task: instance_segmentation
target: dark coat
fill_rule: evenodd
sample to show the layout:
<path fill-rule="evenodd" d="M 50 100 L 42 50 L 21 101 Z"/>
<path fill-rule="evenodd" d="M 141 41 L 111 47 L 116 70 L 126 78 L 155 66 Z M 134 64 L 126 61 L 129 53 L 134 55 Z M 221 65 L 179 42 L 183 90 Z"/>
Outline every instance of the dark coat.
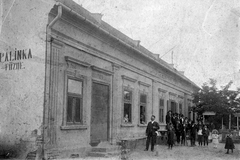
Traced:
<path fill-rule="evenodd" d="M 176 133 L 177 132 L 181 132 L 182 130 L 182 124 L 177 122 L 175 128 Z"/>
<path fill-rule="evenodd" d="M 190 129 L 191 137 L 196 135 L 197 127 L 195 124 L 192 124 Z"/>
<path fill-rule="evenodd" d="M 232 137 L 231 139 L 228 135 L 226 138 L 225 147 L 225 149 L 234 149 L 235 147 L 233 143 Z"/>
<path fill-rule="evenodd" d="M 154 121 L 153 123 L 151 122 L 148 123 L 146 130 L 146 135 L 149 136 L 156 136 L 157 135 L 156 132 L 159 128 L 159 124 L 158 123 Z"/>
<path fill-rule="evenodd" d="M 204 129 L 206 128 L 203 128 L 203 135 L 204 137 L 208 137 L 210 132 L 208 128 Z"/>
<path fill-rule="evenodd" d="M 174 143 L 174 131 L 173 130 L 169 130 L 167 133 L 168 139 L 167 141 L 168 145 L 173 145 Z"/>
<path fill-rule="evenodd" d="M 187 132 L 187 125 L 186 124 L 182 124 L 181 127 L 181 135 L 185 137 Z"/>
<path fill-rule="evenodd" d="M 171 123 L 172 119 L 172 115 L 171 117 L 168 113 L 166 116 L 166 121 L 167 125 L 169 123 Z"/>

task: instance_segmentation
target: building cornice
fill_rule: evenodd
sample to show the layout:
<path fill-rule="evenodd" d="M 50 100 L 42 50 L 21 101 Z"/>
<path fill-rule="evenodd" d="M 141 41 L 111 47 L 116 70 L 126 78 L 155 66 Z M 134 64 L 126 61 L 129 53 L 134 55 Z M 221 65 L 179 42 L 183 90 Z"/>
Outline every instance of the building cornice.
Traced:
<path fill-rule="evenodd" d="M 165 62 L 159 58 L 157 58 L 149 51 L 137 43 L 138 44 L 137 47 L 135 42 L 134 44 L 135 41 L 130 38 L 117 30 L 106 23 L 107 22 L 102 21 L 99 24 L 98 22 L 93 20 L 94 19 L 88 11 L 83 8 L 79 5 L 78 6 L 78 10 L 83 10 L 85 11 L 81 13 L 73 10 L 70 7 L 66 6 L 71 4 L 65 4 L 68 2 L 64 1 L 63 2 L 64 4 L 58 2 L 58 5 L 62 5 L 65 10 L 69 11 L 69 13 L 77 15 L 81 20 L 85 20 L 83 22 L 95 28 L 100 32 L 101 32 L 106 36 L 108 36 L 114 39 L 126 47 L 141 55 L 160 66 L 166 69 L 172 73 L 190 84 L 197 89 L 200 89 L 196 84 L 180 73 L 174 68 L 172 68 Z M 120 39 L 118 35 L 122 35 Z M 62 0 L 57 0 L 60 1 Z M 144 48 L 144 52 L 143 50 Z"/>

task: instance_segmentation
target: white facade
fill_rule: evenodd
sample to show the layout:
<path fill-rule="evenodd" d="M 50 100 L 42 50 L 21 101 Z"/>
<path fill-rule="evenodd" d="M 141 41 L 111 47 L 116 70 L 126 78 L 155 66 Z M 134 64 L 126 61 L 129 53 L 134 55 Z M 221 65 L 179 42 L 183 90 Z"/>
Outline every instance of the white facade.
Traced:
<path fill-rule="evenodd" d="M 97 16 L 71 1 L 62 0 L 56 1 L 24 0 L 26 1 L 5 1 L 1 3 L 1 13 L 3 18 L 1 19 L 0 50 L 1 79 L 0 84 L 1 109 L 0 114 L 0 144 L 3 152 L 11 150 L 13 155 L 24 159 L 29 152 L 34 152 L 38 158 L 46 157 L 67 151 L 66 156 L 70 156 L 74 151 L 83 155 L 90 149 L 93 143 L 104 141 L 114 144 L 124 138 L 141 137 L 145 135 L 146 124 L 152 114 L 156 115 L 156 120 L 160 121 L 161 129 L 165 127 L 165 116 L 168 110 L 172 109 L 187 116 L 191 105 L 191 93 L 199 87 L 173 68 L 133 40 L 121 33 L 104 22 Z M 124 117 L 128 113 L 128 122 L 124 123 Z M 143 121 L 140 114 L 145 114 Z"/>

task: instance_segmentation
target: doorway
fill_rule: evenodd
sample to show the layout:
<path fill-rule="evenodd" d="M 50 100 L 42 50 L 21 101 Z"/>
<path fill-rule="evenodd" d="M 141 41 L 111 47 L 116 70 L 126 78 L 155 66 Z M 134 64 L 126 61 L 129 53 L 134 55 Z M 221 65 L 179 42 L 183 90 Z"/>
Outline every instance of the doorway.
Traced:
<path fill-rule="evenodd" d="M 90 143 L 93 147 L 102 141 L 108 141 L 109 131 L 109 85 L 95 82 L 93 82 L 92 87 L 92 97 L 91 116 L 91 121 L 90 140 L 91 141 Z"/>
<path fill-rule="evenodd" d="M 171 101 L 171 109 L 172 113 L 177 113 L 177 105 L 175 101 Z"/>

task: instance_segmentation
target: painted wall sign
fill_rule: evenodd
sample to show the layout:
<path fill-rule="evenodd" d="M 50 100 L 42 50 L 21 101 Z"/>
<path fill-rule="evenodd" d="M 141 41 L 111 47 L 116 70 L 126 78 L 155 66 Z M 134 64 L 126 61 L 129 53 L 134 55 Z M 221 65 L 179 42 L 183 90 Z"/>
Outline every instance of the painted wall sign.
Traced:
<path fill-rule="evenodd" d="M 2 69 L 7 70 L 5 71 L 14 70 L 18 70 L 26 68 L 23 66 L 23 62 L 21 62 L 22 60 L 31 59 L 32 57 L 31 49 L 25 49 L 19 50 L 15 49 L 14 51 L 4 52 L 6 53 L 0 53 L 0 63 L 3 63 Z"/>

